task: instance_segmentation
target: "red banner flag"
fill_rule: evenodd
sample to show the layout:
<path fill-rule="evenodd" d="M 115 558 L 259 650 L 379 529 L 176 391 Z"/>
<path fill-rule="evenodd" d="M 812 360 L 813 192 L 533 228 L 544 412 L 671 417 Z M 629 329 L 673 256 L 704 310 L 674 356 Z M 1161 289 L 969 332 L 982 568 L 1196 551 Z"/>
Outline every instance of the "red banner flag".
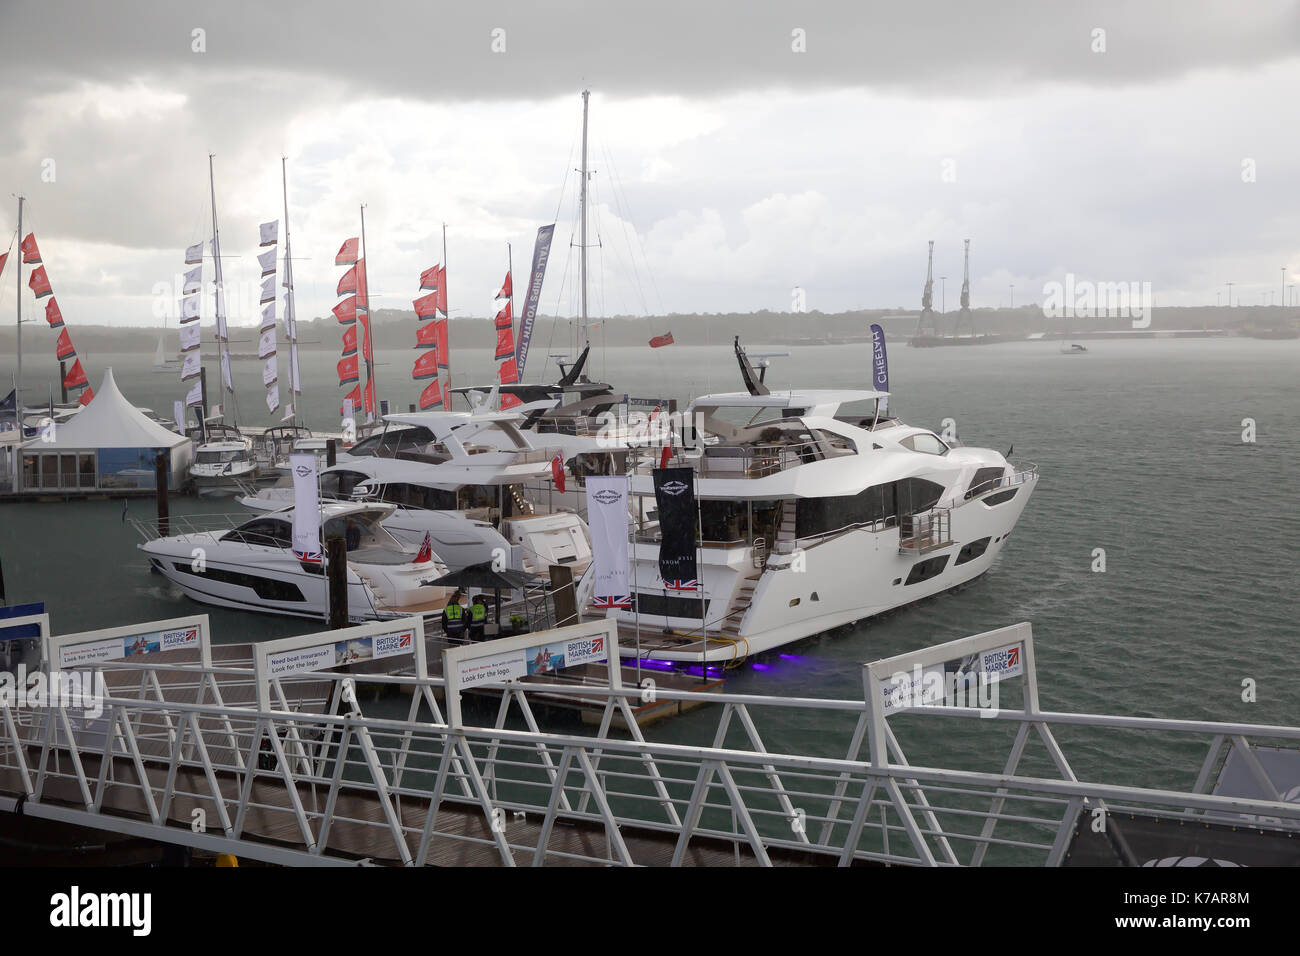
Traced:
<path fill-rule="evenodd" d="M 509 327 L 497 330 L 497 338 L 496 345 L 495 360 L 500 361 L 507 358 L 513 358 L 515 350 L 513 336 L 513 330 Z"/>
<path fill-rule="evenodd" d="M 514 358 L 510 358 L 499 365 L 498 380 L 501 384 L 514 384 L 518 382 L 517 362 Z"/>
<path fill-rule="evenodd" d="M 418 380 L 438 377 L 437 351 L 435 350 L 421 354 L 415 361 L 412 374 L 413 379 Z"/>
<path fill-rule="evenodd" d="M 449 369 L 448 336 L 448 320 L 444 318 L 436 322 L 436 336 L 439 367 L 445 369 Z"/>
<path fill-rule="evenodd" d="M 344 330 L 342 340 L 343 346 L 342 355 L 346 357 L 355 355 L 357 351 L 357 333 L 355 324 Z"/>
<path fill-rule="evenodd" d="M 82 406 L 87 406 L 94 399 L 95 394 L 92 388 L 86 387 L 82 393 L 77 403 Z"/>
<path fill-rule="evenodd" d="M 4 269 L 6 264 L 9 253 L 7 252 L 0 255 L 0 276 L 3 276 Z"/>
<path fill-rule="evenodd" d="M 356 237 L 345 240 L 336 255 L 336 265 L 354 265 L 358 262 L 359 250 L 359 238 Z"/>
<path fill-rule="evenodd" d="M 437 348 L 438 343 L 437 338 L 438 327 L 437 323 L 431 323 L 417 327 L 417 337 L 416 348 Z"/>
<path fill-rule="evenodd" d="M 346 271 L 339 280 L 336 290 L 336 295 L 342 295 L 356 293 L 361 297 L 363 307 L 366 293 L 366 288 L 364 268 L 364 259 Z"/>
<path fill-rule="evenodd" d="M 670 332 L 664 335 L 654 337 L 649 340 L 649 346 L 652 348 L 657 348 L 669 345 L 674 344 L 673 334 Z"/>
<path fill-rule="evenodd" d="M 339 361 L 336 366 L 339 379 L 339 386 L 358 383 L 360 379 L 358 361 L 356 354 Z"/>
<path fill-rule="evenodd" d="M 30 233 L 20 242 L 20 250 L 22 254 L 22 260 L 24 264 L 40 264 L 42 260 L 34 237 L 34 233 Z"/>
<path fill-rule="evenodd" d="M 420 288 L 422 291 L 439 289 L 444 285 L 443 276 L 444 271 L 440 265 L 436 265 L 423 271 L 420 276 Z"/>
<path fill-rule="evenodd" d="M 365 388 L 365 407 L 368 414 L 373 417 L 377 412 L 377 404 L 375 394 L 373 379 L 368 379 Z"/>
<path fill-rule="evenodd" d="M 501 289 L 495 297 L 497 299 L 512 297 L 512 286 L 511 273 L 508 271 Z"/>
<path fill-rule="evenodd" d="M 38 299 L 52 294 L 52 290 L 49 283 L 44 266 L 38 266 L 32 270 L 29 280 L 29 287 Z"/>
<path fill-rule="evenodd" d="M 553 480 L 558 491 L 563 494 L 565 491 L 565 478 L 563 461 L 560 455 L 556 454 L 551 461 L 551 469 Z"/>
<path fill-rule="evenodd" d="M 358 384 L 349 394 L 344 397 L 344 401 L 351 400 L 354 416 L 358 410 L 361 402 L 361 389 Z M 340 416 L 344 415 L 345 406 L 341 405 L 339 411 Z"/>
<path fill-rule="evenodd" d="M 424 320 L 436 317 L 438 308 L 438 293 L 435 291 L 414 300 L 413 303 L 418 320 Z"/>
<path fill-rule="evenodd" d="M 505 411 L 522 404 L 522 400 L 518 396 L 511 394 L 505 394 L 501 396 L 501 410 Z"/>
<path fill-rule="evenodd" d="M 513 324 L 512 319 L 511 306 L 509 302 L 499 311 L 495 317 L 494 322 L 495 328 L 499 330 L 511 328 Z"/>
<path fill-rule="evenodd" d="M 424 388 L 419 397 L 419 406 L 420 410 L 426 410 L 443 407 L 443 399 L 442 392 L 436 379 Z"/>
<path fill-rule="evenodd" d="M 56 356 L 57 360 L 62 361 L 76 357 L 76 352 L 66 328 L 61 331 L 56 344 Z"/>
<path fill-rule="evenodd" d="M 76 360 L 63 381 L 63 385 L 68 388 L 80 388 L 88 386 L 88 381 L 80 362 Z"/>
<path fill-rule="evenodd" d="M 356 297 L 352 295 L 337 304 L 332 310 L 337 319 L 340 324 L 352 324 L 356 322 L 357 318 Z"/>
<path fill-rule="evenodd" d="M 452 393 L 450 383 L 448 380 L 443 386 L 443 404 L 446 411 L 453 411 L 452 402 Z"/>
<path fill-rule="evenodd" d="M 373 352 L 368 315 L 362 312 L 359 316 L 359 322 L 363 330 L 361 338 L 361 351 L 362 357 L 368 361 L 373 362 Z"/>
<path fill-rule="evenodd" d="M 55 298 L 51 297 L 47 303 L 46 308 L 46 319 L 51 329 L 64 327 L 64 321 L 59 307 Z"/>
<path fill-rule="evenodd" d="M 668 464 L 672 457 L 672 446 L 665 446 L 662 451 L 659 465 L 660 469 L 668 468 Z"/>

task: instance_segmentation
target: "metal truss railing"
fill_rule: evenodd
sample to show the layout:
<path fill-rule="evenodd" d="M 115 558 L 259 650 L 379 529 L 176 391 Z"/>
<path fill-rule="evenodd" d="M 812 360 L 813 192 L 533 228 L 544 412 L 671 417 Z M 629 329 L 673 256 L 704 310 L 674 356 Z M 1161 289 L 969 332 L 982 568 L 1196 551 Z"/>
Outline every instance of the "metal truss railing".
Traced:
<path fill-rule="evenodd" d="M 702 844 L 712 853 L 704 862 L 771 864 L 780 853 L 805 862 L 964 865 L 998 862 L 1060 864 L 1082 812 L 1135 810 L 1233 822 L 1266 817 L 1281 826 L 1300 826 L 1300 805 L 1281 800 L 1231 798 L 1206 792 L 1226 744 L 1251 761 L 1252 745 L 1267 740 L 1297 746 L 1300 728 L 1079 714 L 925 706 L 909 714 L 931 734 L 943 720 L 972 720 L 1012 741 L 1005 763 L 990 771 L 909 765 L 892 727 L 881 738 L 863 701 L 537 683 L 480 685 L 484 726 L 449 726 L 439 704 L 445 681 L 378 674 L 313 673 L 308 679 L 325 684 L 327 700 L 292 703 L 278 683 L 270 711 L 223 703 L 218 689 L 248 682 L 245 668 L 133 663 L 118 665 L 100 715 L 93 718 L 70 706 L 27 708 L 0 702 L 0 808 L 23 803 L 27 813 L 283 863 L 347 864 L 362 859 L 411 866 L 453 858 L 510 865 L 688 863 Z M 1144 787 L 1078 780 L 1052 728 L 1073 727 L 1210 741 L 1195 787 Z M 692 743 L 646 741 L 630 710 L 649 695 L 655 700 L 712 705 L 716 721 L 691 721 L 702 735 Z M 595 728 L 542 731 L 530 701 L 557 693 L 589 699 L 601 715 Z M 812 720 L 842 728 L 839 746 L 821 734 L 819 754 L 769 751 L 773 729 Z M 1018 770 L 1027 748 L 1037 740 L 1057 776 L 1032 776 Z M 360 701 L 383 700 L 387 716 L 364 715 Z M 577 827 L 588 839 L 567 838 Z"/>

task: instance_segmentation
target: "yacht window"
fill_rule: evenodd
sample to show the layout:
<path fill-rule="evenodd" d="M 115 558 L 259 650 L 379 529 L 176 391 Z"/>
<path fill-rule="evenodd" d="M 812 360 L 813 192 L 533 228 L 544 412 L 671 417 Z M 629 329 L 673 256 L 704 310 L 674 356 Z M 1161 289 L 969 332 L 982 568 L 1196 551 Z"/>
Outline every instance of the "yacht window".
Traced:
<path fill-rule="evenodd" d="M 328 471 L 322 474 L 320 478 L 321 493 L 323 497 L 332 498 L 350 498 L 355 488 L 359 483 L 369 480 L 369 476 L 359 472 L 344 470 L 338 471 Z"/>
<path fill-rule="evenodd" d="M 196 464 L 222 464 L 245 459 L 246 455 L 243 449 L 227 451 L 201 451 L 196 454 Z"/>
<path fill-rule="evenodd" d="M 930 433 L 919 433 L 900 440 L 900 445 L 906 448 L 923 453 L 939 455 L 944 455 L 950 450 L 948 445 L 936 436 Z"/>
<path fill-rule="evenodd" d="M 383 435 L 372 436 L 354 445 L 349 449 L 349 453 L 355 456 L 374 456 L 378 447 Z"/>
<path fill-rule="evenodd" d="M 292 532 L 290 522 L 272 518 L 257 518 L 243 524 L 222 536 L 222 540 L 233 540 L 255 545 L 280 548 L 289 548 L 292 544 Z"/>

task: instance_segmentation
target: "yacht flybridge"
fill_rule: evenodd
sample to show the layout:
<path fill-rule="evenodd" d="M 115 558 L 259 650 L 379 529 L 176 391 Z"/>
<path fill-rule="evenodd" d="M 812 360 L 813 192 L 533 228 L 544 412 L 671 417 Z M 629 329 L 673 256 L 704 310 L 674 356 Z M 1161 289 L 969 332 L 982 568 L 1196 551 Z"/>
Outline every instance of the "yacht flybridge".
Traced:
<path fill-rule="evenodd" d="M 886 391 L 813 389 L 755 394 L 748 392 L 705 395 L 690 406 L 708 437 L 696 453 L 676 457 L 670 464 L 694 469 L 701 531 L 697 560 L 700 583 L 662 580 L 658 571 L 659 533 L 650 462 L 642 460 L 630 479 L 634 528 L 632 609 L 618 611 L 620 622 L 637 628 L 643 655 L 671 661 L 727 662 L 897 608 L 971 581 L 986 571 L 1003 548 L 1037 483 L 1036 466 L 1015 466 L 997 451 L 947 442 L 929 430 L 909 426 L 879 410 Z"/>
<path fill-rule="evenodd" d="M 519 413 L 478 411 L 471 413 L 425 412 L 386 416 L 391 428 L 366 440 L 321 474 L 321 495 L 330 500 L 379 500 L 395 507 L 382 523 L 399 540 L 417 547 L 429 533 L 434 551 L 454 570 L 494 559 L 494 552 L 501 551 L 511 569 L 545 575 L 550 565 L 569 565 L 579 577 L 591 561 L 590 534 L 584 521 L 576 514 L 549 507 L 545 497 L 530 499 L 521 492 L 525 482 L 538 487 L 549 480 L 555 448 L 537 446 L 518 427 Z M 265 511 L 282 508 L 293 502 L 292 480 L 285 479 L 278 485 L 238 499 L 249 509 Z"/>

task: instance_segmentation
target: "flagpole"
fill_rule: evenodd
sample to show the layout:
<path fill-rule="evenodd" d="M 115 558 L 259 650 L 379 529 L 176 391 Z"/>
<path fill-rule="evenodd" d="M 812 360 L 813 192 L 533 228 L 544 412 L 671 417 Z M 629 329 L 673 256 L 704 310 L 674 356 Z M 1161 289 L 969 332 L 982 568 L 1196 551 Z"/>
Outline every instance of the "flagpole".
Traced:
<path fill-rule="evenodd" d="M 447 268 L 446 222 L 442 222 L 442 271 L 441 275 L 442 285 L 440 293 L 444 303 L 447 307 L 444 311 L 444 319 L 447 323 L 447 349 L 448 355 L 443 356 L 447 363 L 446 376 L 445 395 L 451 396 L 452 378 L 450 372 L 449 345 L 450 339 L 449 306 Z M 444 411 L 450 411 L 449 402 L 444 402 Z"/>
<path fill-rule="evenodd" d="M 631 521 L 631 554 L 633 581 L 633 595 L 634 625 L 636 652 L 636 682 L 639 687 L 641 683 L 641 651 L 639 609 L 639 594 L 637 570 L 637 543 L 638 521 Z M 630 481 L 632 474 L 635 474 L 640 455 L 640 447 L 636 448 L 636 460 L 631 463 L 628 479 L 629 493 L 629 503 L 632 499 Z M 638 519 L 641 509 L 640 497 L 636 498 L 638 511 Z M 628 456 L 630 462 L 632 456 Z"/>
<path fill-rule="evenodd" d="M 22 360 L 21 311 L 22 261 L 24 257 L 21 246 L 22 214 L 25 197 L 18 196 L 18 221 L 17 234 L 19 242 L 18 259 L 15 267 L 16 291 L 17 369 L 15 384 L 15 408 L 18 443 L 14 451 L 14 471 L 13 488 L 18 491 L 23 490 L 23 457 L 20 451 L 23 439 L 24 411 L 22 396 Z"/>
<path fill-rule="evenodd" d="M 282 181 L 284 205 L 285 237 L 285 277 L 287 285 L 286 308 L 286 323 L 290 341 L 290 359 L 289 363 L 295 422 L 306 423 L 300 407 L 302 393 L 298 360 L 298 346 L 291 253 L 291 245 L 287 196 L 287 158 L 282 155 Z"/>
<path fill-rule="evenodd" d="M 368 423 L 374 420 L 371 416 L 377 412 L 378 408 L 377 388 L 374 383 L 373 354 L 373 312 L 370 306 L 368 274 L 368 256 L 366 246 L 364 212 L 366 205 L 360 204 L 362 259 L 362 279 L 365 289 L 365 305 L 366 309 L 365 336 L 361 346 L 366 369 L 366 384 L 362 393 L 362 406 L 366 413 Z M 366 409 L 366 392 L 373 393 L 375 409 Z M 366 344 L 370 344 L 369 355 L 366 348 Z"/>

